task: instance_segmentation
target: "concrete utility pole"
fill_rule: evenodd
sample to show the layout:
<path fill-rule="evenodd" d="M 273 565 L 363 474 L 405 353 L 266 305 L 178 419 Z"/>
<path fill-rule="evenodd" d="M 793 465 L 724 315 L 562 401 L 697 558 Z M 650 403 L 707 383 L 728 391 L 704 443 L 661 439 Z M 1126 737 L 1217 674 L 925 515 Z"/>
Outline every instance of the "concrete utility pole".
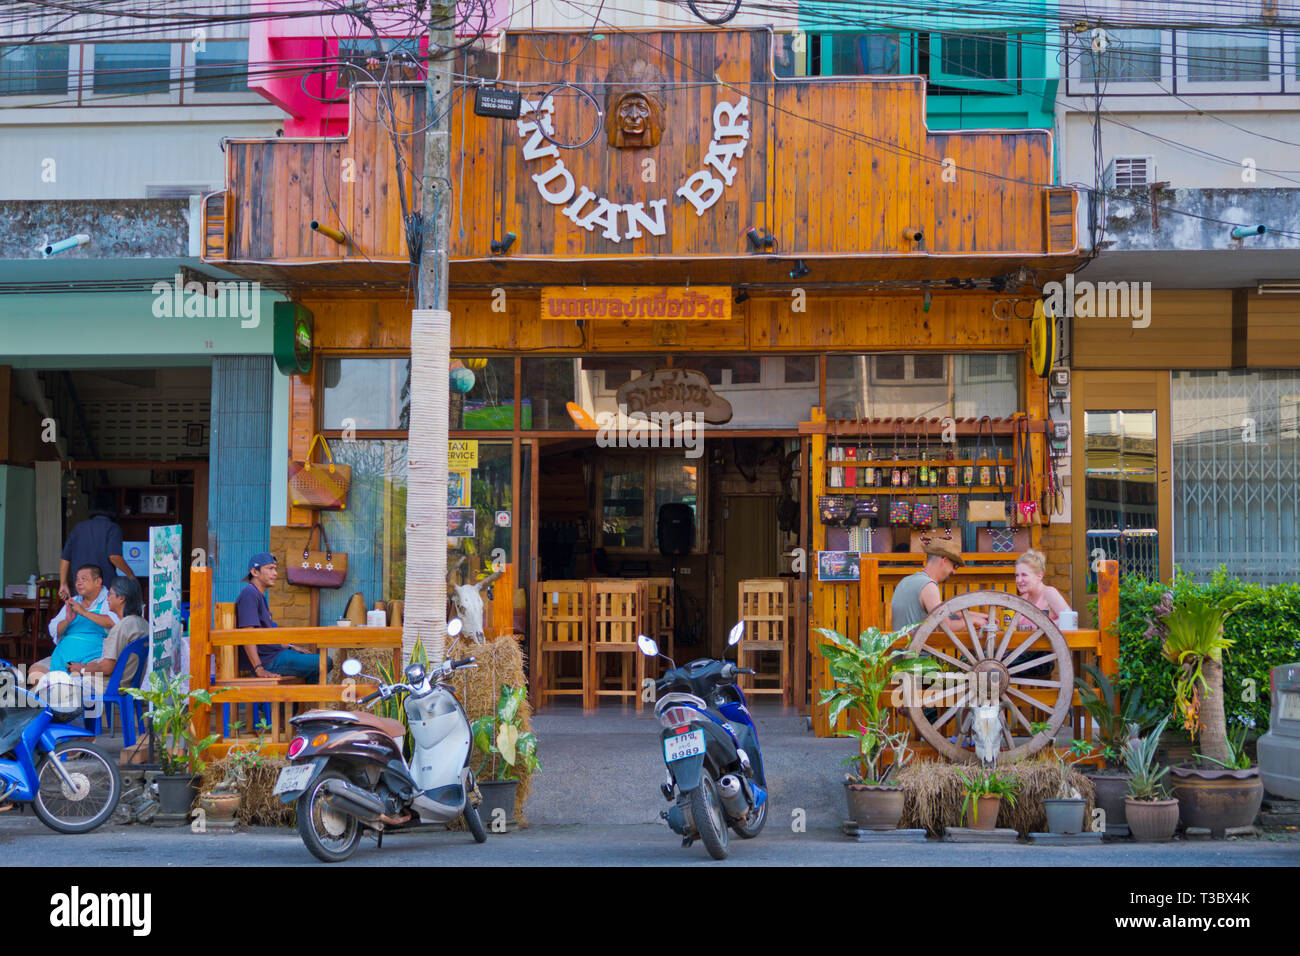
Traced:
<path fill-rule="evenodd" d="M 448 252 L 451 218 L 451 173 L 450 130 L 453 54 L 437 60 L 438 52 L 453 47 L 454 3 L 434 1 L 430 6 L 429 58 L 427 66 L 422 188 L 424 237 L 419 267 L 417 308 L 412 315 L 411 344 L 412 363 L 409 434 L 405 602 L 402 657 L 408 662 L 417 639 L 422 642 L 432 663 L 440 663 L 444 656 L 446 621 L 446 561 L 450 316 L 448 310 Z"/>

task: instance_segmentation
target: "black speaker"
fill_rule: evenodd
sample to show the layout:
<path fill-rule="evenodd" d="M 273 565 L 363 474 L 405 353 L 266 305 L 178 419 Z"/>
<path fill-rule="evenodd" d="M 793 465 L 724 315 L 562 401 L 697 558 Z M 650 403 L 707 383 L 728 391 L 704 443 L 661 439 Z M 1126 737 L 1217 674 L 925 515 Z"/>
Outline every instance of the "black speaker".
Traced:
<path fill-rule="evenodd" d="M 694 539 L 694 513 L 692 508 L 684 503 L 665 503 L 659 507 L 657 518 L 657 534 L 659 551 L 665 556 L 682 556 L 690 553 Z"/>

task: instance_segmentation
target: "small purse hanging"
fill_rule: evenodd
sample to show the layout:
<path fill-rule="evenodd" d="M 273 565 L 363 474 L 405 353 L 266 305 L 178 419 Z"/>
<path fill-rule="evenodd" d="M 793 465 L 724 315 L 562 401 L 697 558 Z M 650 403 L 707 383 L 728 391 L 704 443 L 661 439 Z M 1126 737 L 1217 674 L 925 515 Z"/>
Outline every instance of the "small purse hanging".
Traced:
<path fill-rule="evenodd" d="M 1027 418 L 1017 419 L 1016 432 L 1020 477 L 1019 490 L 1015 503 L 1014 523 L 1027 528 L 1034 520 L 1037 510 L 1037 502 L 1032 495 L 1032 455 L 1030 447 L 1030 432 Z"/>
<path fill-rule="evenodd" d="M 313 438 L 305 459 L 291 461 L 288 470 L 288 486 L 290 502 L 296 507 L 326 510 L 346 509 L 351 481 L 351 466 L 335 464 L 328 443 L 321 434 L 316 434 Z M 317 442 L 321 443 L 328 461 L 318 462 L 312 460 Z"/>
<path fill-rule="evenodd" d="M 849 501 L 847 497 L 842 495 L 823 495 L 818 497 L 818 506 L 819 516 L 823 524 L 829 527 L 836 527 L 841 526 L 848 515 L 849 507 Z"/>
<path fill-rule="evenodd" d="M 946 524 L 957 520 L 959 511 L 959 496 L 955 494 L 939 494 L 938 499 L 937 516 L 939 521 Z"/>
<path fill-rule="evenodd" d="M 967 500 L 967 520 L 971 522 L 1002 522 L 1007 520 L 1006 503 L 1004 498 L 1000 497 L 996 500 Z M 982 455 L 981 436 L 986 422 L 988 422 L 989 432 L 994 455 L 996 455 L 996 444 L 993 440 L 992 427 L 992 420 L 990 416 L 983 416 L 977 426 L 975 454 L 977 463 L 983 460 Z M 987 465 L 979 465 L 980 483 L 985 486 L 991 483 L 991 468 Z M 1005 489 L 999 487 L 1000 496 L 1005 494 Z"/>
<path fill-rule="evenodd" d="M 906 526 L 911 522 L 912 506 L 907 497 L 891 499 L 889 513 L 891 526 Z"/>
<path fill-rule="evenodd" d="M 346 578 L 348 558 L 347 553 L 333 553 L 322 523 L 314 524 L 300 557 L 293 553 L 287 560 L 287 577 L 290 584 L 298 586 L 336 589 L 341 587 Z M 321 550 L 313 550 L 312 543 L 319 530 Z"/>
<path fill-rule="evenodd" d="M 912 526 L 916 528 L 927 529 L 931 528 L 933 523 L 933 505 L 927 501 L 917 501 L 913 506 L 912 510 L 911 521 Z"/>
<path fill-rule="evenodd" d="M 866 519 L 872 522 L 879 517 L 879 501 L 877 497 L 864 495 L 856 498 L 854 505 L 857 516 L 861 519 Z"/>

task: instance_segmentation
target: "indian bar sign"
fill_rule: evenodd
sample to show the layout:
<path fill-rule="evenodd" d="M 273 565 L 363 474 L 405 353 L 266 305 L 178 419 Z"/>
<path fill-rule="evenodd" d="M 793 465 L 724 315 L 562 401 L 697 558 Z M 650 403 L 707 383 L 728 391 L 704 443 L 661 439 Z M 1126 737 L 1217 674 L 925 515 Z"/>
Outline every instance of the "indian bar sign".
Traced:
<path fill-rule="evenodd" d="M 708 320 L 729 321 L 732 317 L 732 292 L 729 286 L 667 287 L 663 286 L 548 286 L 541 289 L 541 318 L 546 319 L 605 319 Z"/>

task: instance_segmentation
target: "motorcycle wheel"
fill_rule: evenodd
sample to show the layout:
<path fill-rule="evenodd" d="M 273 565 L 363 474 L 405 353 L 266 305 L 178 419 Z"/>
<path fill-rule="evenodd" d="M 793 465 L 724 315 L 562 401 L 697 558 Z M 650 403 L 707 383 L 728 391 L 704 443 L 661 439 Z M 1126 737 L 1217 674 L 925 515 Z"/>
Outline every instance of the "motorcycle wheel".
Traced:
<path fill-rule="evenodd" d="M 467 805 L 463 815 L 466 824 L 469 831 L 473 837 L 476 843 L 481 844 L 487 840 L 487 832 L 477 808 Z"/>
<path fill-rule="evenodd" d="M 744 839 L 751 839 L 758 836 L 764 828 L 767 817 L 768 801 L 765 801 L 755 812 L 751 813 L 746 824 L 733 823 L 733 828 L 738 835 Z"/>
<path fill-rule="evenodd" d="M 101 748 L 92 743 L 64 741 L 42 760 L 37 771 L 37 792 L 32 804 L 34 812 L 41 821 L 57 832 L 72 834 L 90 832 L 108 820 L 116 808 L 121 792 L 120 778 L 116 765 Z M 74 784 L 70 791 L 53 765 L 58 758 Z"/>
<path fill-rule="evenodd" d="M 362 834 L 361 824 L 353 817 L 331 810 L 324 802 L 323 784 L 330 779 L 347 782 L 347 778 L 337 770 L 323 770 L 295 803 L 298 829 L 301 837 L 308 850 L 318 859 L 325 862 L 340 862 L 347 859 L 354 853 Z"/>
<path fill-rule="evenodd" d="M 690 804 L 694 825 L 709 854 L 715 859 L 719 860 L 727 858 L 729 843 L 729 833 L 720 797 L 711 773 L 706 769 L 701 772 L 700 784 L 690 795 Z"/>

